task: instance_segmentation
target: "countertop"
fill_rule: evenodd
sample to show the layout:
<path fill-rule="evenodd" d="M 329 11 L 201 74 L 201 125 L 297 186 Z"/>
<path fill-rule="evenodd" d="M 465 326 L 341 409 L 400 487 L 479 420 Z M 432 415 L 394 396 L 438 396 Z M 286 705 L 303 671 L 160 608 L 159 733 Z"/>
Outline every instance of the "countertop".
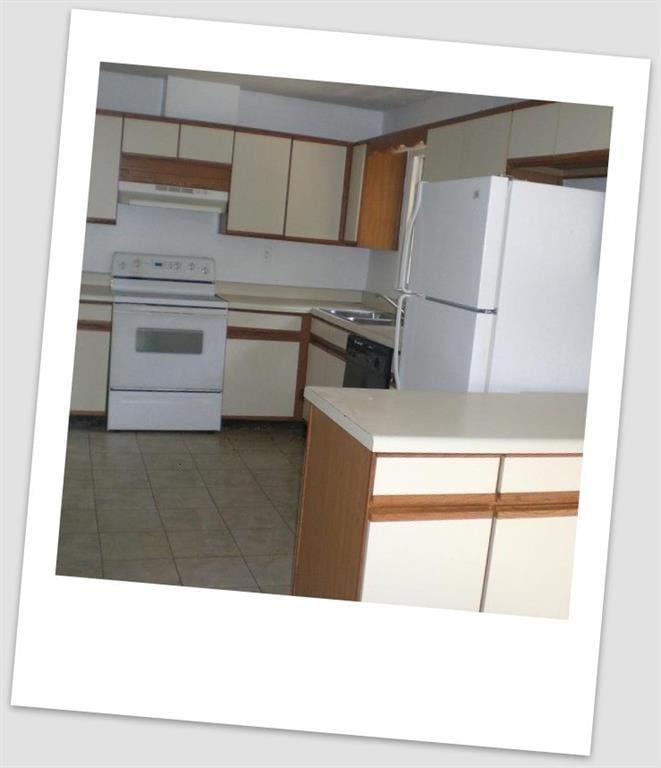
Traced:
<path fill-rule="evenodd" d="M 535 393 L 508 394 L 454 393 L 438 391 L 384 390 L 318 387 L 305 387 L 305 398 L 372 452 L 385 453 L 582 453 L 587 396 L 583 394 L 557 394 Z"/>
<path fill-rule="evenodd" d="M 268 286 L 254 286 L 260 290 L 254 294 L 236 291 L 236 284 L 216 283 L 217 293 L 228 302 L 230 310 L 263 311 L 302 314 L 310 313 L 338 327 L 369 339 L 393 347 L 394 326 L 373 326 L 359 324 L 333 317 L 319 310 L 325 308 L 358 309 L 374 308 L 359 299 L 361 292 L 317 289 L 272 287 L 273 295 L 267 295 Z M 112 302 L 112 294 L 109 283 L 109 276 L 94 275 L 88 279 L 94 282 L 84 280 L 81 285 L 80 301 L 89 302 Z"/>

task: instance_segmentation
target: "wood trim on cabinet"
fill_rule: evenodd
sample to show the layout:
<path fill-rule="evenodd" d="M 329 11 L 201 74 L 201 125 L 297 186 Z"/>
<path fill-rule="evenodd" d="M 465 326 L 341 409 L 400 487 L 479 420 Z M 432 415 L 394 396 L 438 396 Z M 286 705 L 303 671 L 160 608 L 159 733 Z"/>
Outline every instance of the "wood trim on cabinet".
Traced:
<path fill-rule="evenodd" d="M 507 170 L 508 174 L 511 169 L 535 167 L 548 167 L 563 170 L 574 170 L 582 168 L 591 168 L 608 165 L 609 149 L 599 149 L 570 153 L 511 158 L 507 162 Z"/>
<path fill-rule="evenodd" d="M 233 339 L 256 340 L 293 342 L 299 342 L 301 337 L 301 332 L 275 329 L 267 329 L 237 326 L 228 326 L 227 331 L 227 339 Z"/>
<path fill-rule="evenodd" d="M 117 219 L 112 219 L 96 217 L 86 217 L 86 223 L 101 224 L 115 225 L 117 223 Z"/>
<path fill-rule="evenodd" d="M 79 318 L 77 325 L 77 330 L 94 331 L 110 333 L 112 329 L 112 321 L 103 321 L 81 320 Z"/>
<path fill-rule="evenodd" d="M 253 314 L 276 315 L 292 316 L 295 317 L 304 318 L 308 314 L 304 311 L 298 312 L 289 311 L 269 310 L 256 309 L 238 308 L 229 307 L 229 311 L 233 313 L 240 312 Z M 282 301 L 286 303 L 286 298 Z"/>
<path fill-rule="evenodd" d="M 230 183 L 231 165 L 204 161 L 174 158 L 167 158 L 136 154 L 122 153 L 120 161 L 119 180 L 123 181 L 172 185 L 223 191 L 229 191 Z"/>
<path fill-rule="evenodd" d="M 374 496 L 370 499 L 368 507 L 369 520 L 373 522 L 415 520 L 476 519 L 493 518 L 496 494 L 485 494 L 451 494 L 429 495 Z"/>
<path fill-rule="evenodd" d="M 222 415 L 222 422 L 233 421 L 252 421 L 287 422 L 300 422 L 304 423 L 304 419 L 293 416 L 266 416 L 244 415 L 233 414 L 229 415 Z"/>
<path fill-rule="evenodd" d="M 499 519 L 506 518 L 574 516 L 578 513 L 579 491 L 557 491 L 555 492 L 539 492 L 509 493 L 499 494 L 495 507 L 495 517 Z"/>
<path fill-rule="evenodd" d="M 309 339 L 309 343 L 322 349 L 326 352 L 344 361 L 347 359 L 346 351 L 322 338 L 311 333 Z"/>
<path fill-rule="evenodd" d="M 234 230 L 226 229 L 225 234 L 233 236 L 250 237 L 257 237 L 262 239 L 283 240 L 296 242 L 334 245 L 343 245 L 344 243 L 336 240 L 302 237 L 250 231 Z"/>
<path fill-rule="evenodd" d="M 361 578 L 368 522 L 366 513 L 372 475 L 373 454 L 314 406 L 310 411 L 309 432 L 304 466 L 297 539 L 295 554 L 292 595 L 350 600 L 359 600 L 362 586 Z M 314 450 L 309 449 L 314 442 Z"/>
<path fill-rule="evenodd" d="M 423 124 L 359 141 L 354 143 L 355 145 L 364 143 L 382 149 L 390 148 L 401 145 L 411 146 L 421 141 L 425 141 L 428 130 L 471 120 L 484 118 L 503 113 L 554 103 L 550 101 L 532 100 L 525 100 L 509 104 L 502 105 L 446 119 Z"/>
<path fill-rule="evenodd" d="M 308 354 L 310 337 L 311 318 L 311 314 L 305 314 L 302 318 L 300 334 L 300 340 L 295 395 L 294 416 L 297 418 L 303 418 L 304 401 L 304 392 L 307 373 Z"/>

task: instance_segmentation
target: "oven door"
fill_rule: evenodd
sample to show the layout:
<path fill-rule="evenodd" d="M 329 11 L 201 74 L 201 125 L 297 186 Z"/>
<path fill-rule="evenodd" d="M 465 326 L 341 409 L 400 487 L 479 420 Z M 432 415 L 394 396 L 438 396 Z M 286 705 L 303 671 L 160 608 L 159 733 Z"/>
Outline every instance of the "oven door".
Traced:
<path fill-rule="evenodd" d="M 186 307 L 170 307 L 142 305 L 115 304 L 113 310 L 110 371 L 110 388 L 114 390 L 138 390 L 212 392 L 222 391 L 227 315 L 227 310 Z"/>

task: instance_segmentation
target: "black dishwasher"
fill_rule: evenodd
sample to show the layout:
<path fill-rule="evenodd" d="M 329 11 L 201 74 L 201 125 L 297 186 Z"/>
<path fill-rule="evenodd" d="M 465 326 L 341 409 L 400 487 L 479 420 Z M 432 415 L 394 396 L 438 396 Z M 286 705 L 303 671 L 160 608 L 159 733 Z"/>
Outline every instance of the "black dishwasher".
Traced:
<path fill-rule="evenodd" d="M 346 364 L 343 387 L 368 388 L 380 388 L 385 389 L 389 388 L 392 359 L 393 352 L 391 348 L 351 333 L 348 339 L 346 350 Z"/>

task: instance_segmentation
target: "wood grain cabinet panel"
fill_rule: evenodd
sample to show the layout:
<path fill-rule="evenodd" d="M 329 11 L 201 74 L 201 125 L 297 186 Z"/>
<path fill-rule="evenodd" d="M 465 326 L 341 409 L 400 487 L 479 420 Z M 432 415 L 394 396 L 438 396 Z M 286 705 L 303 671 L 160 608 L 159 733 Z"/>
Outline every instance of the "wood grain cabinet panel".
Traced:
<path fill-rule="evenodd" d="M 357 246 L 382 250 L 397 250 L 399 246 L 399 232 L 406 171 L 406 153 L 393 153 L 390 149 L 379 149 L 372 146 L 367 149 L 363 179 L 357 237 Z"/>
<path fill-rule="evenodd" d="M 557 135 L 555 149 L 555 154 L 562 154 L 585 151 L 604 149 L 609 147 L 610 137 L 612 109 L 608 107 L 561 103 L 559 109 Z"/>
<path fill-rule="evenodd" d="M 227 223 L 227 232 L 272 235 L 283 235 L 284 227 L 291 146 L 291 138 L 243 132 L 236 132 L 235 137 Z"/>
<path fill-rule="evenodd" d="M 234 138 L 234 132 L 230 130 L 182 124 L 179 145 L 179 158 L 227 164 L 231 164 Z"/>
<path fill-rule="evenodd" d="M 367 145 L 363 144 L 353 147 L 347 204 L 344 236 L 347 241 L 356 243 L 358 235 L 358 226 L 361 202 Z"/>
<path fill-rule="evenodd" d="M 291 237 L 339 241 L 347 150 L 346 146 L 298 140 L 294 140 L 292 144 L 291 164 L 287 205 L 285 235 Z"/>
<path fill-rule="evenodd" d="M 559 104 L 555 103 L 513 111 L 508 153 L 509 158 L 544 156 L 553 154 L 555 150 L 559 111 Z"/>
<path fill-rule="evenodd" d="M 151 155 L 166 157 L 177 157 L 177 152 L 179 133 L 179 123 L 151 120 L 147 120 L 132 118 L 124 118 L 124 131 L 122 149 L 124 153 Z"/>
<path fill-rule="evenodd" d="M 106 221 L 113 224 L 116 219 L 119 171 L 121 153 L 122 131 L 122 118 L 108 115 L 97 115 L 94 134 L 92 156 L 87 214 L 87 218 Z"/>

